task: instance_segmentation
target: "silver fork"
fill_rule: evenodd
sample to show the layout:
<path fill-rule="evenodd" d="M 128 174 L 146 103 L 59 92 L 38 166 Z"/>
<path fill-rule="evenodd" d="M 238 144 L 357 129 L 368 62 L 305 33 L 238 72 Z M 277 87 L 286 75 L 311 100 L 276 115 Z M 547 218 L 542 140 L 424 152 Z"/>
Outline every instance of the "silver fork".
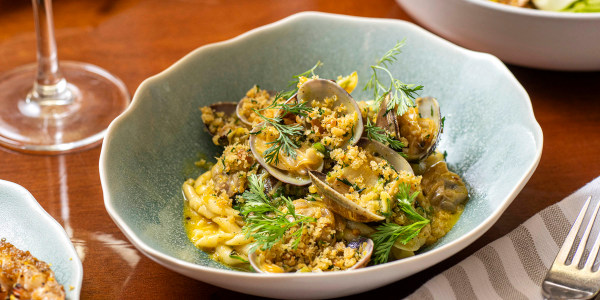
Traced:
<path fill-rule="evenodd" d="M 594 241 L 588 241 L 593 226 L 596 220 L 600 206 L 600 200 L 597 204 L 594 211 L 585 225 L 583 222 L 586 212 L 590 209 L 591 195 L 586 201 L 563 244 L 556 257 L 542 284 L 542 294 L 545 299 L 590 299 L 596 296 L 600 288 L 600 272 L 592 270 L 600 248 L 600 232 Z M 580 240 L 576 240 L 576 237 L 583 225 L 585 230 Z M 593 243 L 593 245 L 590 251 L 585 251 L 587 245 Z M 570 255 L 574 246 L 576 249 L 574 254 Z"/>

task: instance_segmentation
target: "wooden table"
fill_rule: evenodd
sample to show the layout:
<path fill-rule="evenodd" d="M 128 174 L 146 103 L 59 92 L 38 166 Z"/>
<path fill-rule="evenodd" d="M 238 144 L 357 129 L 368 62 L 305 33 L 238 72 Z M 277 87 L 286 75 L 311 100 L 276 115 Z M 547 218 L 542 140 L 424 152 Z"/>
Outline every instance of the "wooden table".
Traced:
<path fill-rule="evenodd" d="M 82 61 L 102 66 L 123 80 L 132 94 L 144 79 L 161 71 L 195 48 L 234 37 L 249 30 L 275 21 L 295 13 L 308 10 L 369 17 L 390 18 L 413 21 L 393 0 L 299 1 L 265 0 L 183 0 L 175 1 L 153 0 L 99 0 L 93 1 L 57 0 L 54 4 L 56 34 L 60 59 Z M 82 152 L 57 156 L 35 156 L 0 150 L 0 179 L 16 182 L 29 190 L 47 211 L 63 225 L 72 236 L 72 241 L 83 255 L 84 274 L 81 299 L 190 299 L 253 298 L 190 279 L 168 270 L 147 258 L 133 247 L 114 224 L 105 211 L 98 170 L 100 147 Z M 544 132 L 544 151 L 539 166 L 529 182 L 496 224 L 483 236 L 467 248 L 443 262 L 415 275 L 369 293 L 369 297 L 396 298 L 407 295 L 427 280 L 465 258 L 486 244 L 506 234 L 540 210 L 562 199 L 600 174 L 600 73 L 576 73 L 544 71 L 508 66 L 530 95 L 536 117 Z M 0 1 L 0 73 L 35 60 L 35 41 L 31 3 L 26 0 Z"/>

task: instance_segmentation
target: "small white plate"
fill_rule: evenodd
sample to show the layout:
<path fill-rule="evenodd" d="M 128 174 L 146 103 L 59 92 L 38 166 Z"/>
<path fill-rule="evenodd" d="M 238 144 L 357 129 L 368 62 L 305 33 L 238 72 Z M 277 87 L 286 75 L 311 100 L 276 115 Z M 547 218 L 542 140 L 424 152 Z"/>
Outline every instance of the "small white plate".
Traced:
<path fill-rule="evenodd" d="M 83 275 L 83 267 L 74 247 L 62 226 L 43 209 L 29 191 L 17 184 L 0 179 L 0 218 L 1 222 L 0 231 L 0 238 L 4 238 L 20 250 L 28 251 L 35 257 L 51 265 L 58 281 L 64 287 L 67 299 L 72 300 L 79 300 Z"/>

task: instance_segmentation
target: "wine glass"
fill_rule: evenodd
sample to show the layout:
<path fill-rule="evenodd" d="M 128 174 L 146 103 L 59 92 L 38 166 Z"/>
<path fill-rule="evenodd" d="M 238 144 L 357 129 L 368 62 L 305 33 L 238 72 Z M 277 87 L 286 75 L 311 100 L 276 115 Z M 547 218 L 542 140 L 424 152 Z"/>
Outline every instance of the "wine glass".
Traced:
<path fill-rule="evenodd" d="M 125 86 L 120 80 L 103 69 L 90 64 L 78 62 L 61 62 L 59 65 L 54 34 L 51 0 L 32 0 L 33 6 L 37 39 L 37 64 L 22 66 L 0 75 L 0 145 L 15 150 L 29 153 L 50 154 L 65 153 L 90 148 L 100 143 L 109 124 L 116 117 L 129 105 L 130 98 Z"/>

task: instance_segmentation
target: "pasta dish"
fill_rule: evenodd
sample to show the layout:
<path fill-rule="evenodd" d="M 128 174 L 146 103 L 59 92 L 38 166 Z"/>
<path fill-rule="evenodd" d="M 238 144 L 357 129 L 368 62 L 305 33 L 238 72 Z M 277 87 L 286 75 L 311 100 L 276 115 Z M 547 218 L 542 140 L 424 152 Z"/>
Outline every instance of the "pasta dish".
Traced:
<path fill-rule="evenodd" d="M 424 87 L 416 84 L 406 84 L 393 76 L 388 67 L 400 52 L 403 42 L 399 42 L 371 67 L 372 73 L 364 88 L 374 93 L 372 99 L 357 102 L 351 95 L 358 84 L 358 73 L 338 77 L 334 80 L 321 78 L 315 73 L 322 63 L 295 77 L 290 91 L 274 92 L 256 85 L 251 87 L 240 101 L 218 103 L 201 108 L 202 118 L 214 144 L 223 146 L 223 153 L 211 164 L 202 159 L 197 164 L 209 170 L 194 179 L 183 182 L 184 204 L 184 224 L 189 239 L 197 247 L 210 253 L 213 259 L 236 269 L 273 273 L 341 271 L 380 264 L 414 255 L 417 251 L 435 243 L 449 231 L 461 215 L 468 196 L 467 188 L 459 176 L 448 169 L 444 154 L 436 150 L 444 123 L 438 101 L 431 97 L 417 97 Z"/>

